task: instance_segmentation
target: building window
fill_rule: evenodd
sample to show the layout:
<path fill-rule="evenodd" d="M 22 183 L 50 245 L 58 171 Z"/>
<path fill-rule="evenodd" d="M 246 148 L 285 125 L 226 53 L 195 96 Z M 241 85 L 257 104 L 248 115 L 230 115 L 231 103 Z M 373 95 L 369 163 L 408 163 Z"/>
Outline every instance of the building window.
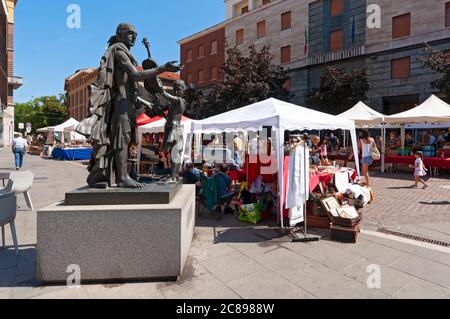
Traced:
<path fill-rule="evenodd" d="M 338 51 L 343 49 L 344 45 L 344 34 L 342 29 L 336 31 L 330 32 L 330 52 L 333 52 Z"/>
<path fill-rule="evenodd" d="M 286 64 L 291 62 L 291 46 L 286 46 L 281 48 L 281 64 Z"/>
<path fill-rule="evenodd" d="M 241 13 L 242 15 L 248 13 L 249 12 L 249 8 L 250 7 L 246 6 L 241 9 Z"/>
<path fill-rule="evenodd" d="M 203 58 L 205 55 L 205 47 L 204 45 L 200 45 L 198 48 L 198 58 Z"/>
<path fill-rule="evenodd" d="M 270 3 L 272 1 L 270 0 L 263 0 L 262 5 L 266 5 Z"/>
<path fill-rule="evenodd" d="M 216 81 L 218 78 L 218 68 L 216 66 L 212 66 L 214 67 L 211 67 L 210 74 L 210 80 L 212 81 Z"/>
<path fill-rule="evenodd" d="M 192 62 L 193 57 L 192 50 L 193 49 L 187 49 L 186 52 L 186 62 Z"/>
<path fill-rule="evenodd" d="M 204 70 L 199 70 L 198 73 L 198 82 L 199 84 L 204 82 Z"/>
<path fill-rule="evenodd" d="M 244 40 L 244 29 L 240 29 L 236 31 L 236 45 L 238 45 L 243 44 Z"/>
<path fill-rule="evenodd" d="M 186 76 L 186 82 L 190 85 L 194 84 L 193 83 L 193 77 L 192 73 L 187 73 Z"/>
<path fill-rule="evenodd" d="M 284 13 L 281 16 L 281 30 L 291 29 L 291 11 L 289 11 Z"/>
<path fill-rule="evenodd" d="M 261 38 L 266 36 L 266 23 L 265 21 L 261 21 L 257 23 L 257 38 Z"/>
<path fill-rule="evenodd" d="M 217 40 L 213 40 L 212 42 L 211 40 L 210 47 L 210 54 L 212 55 L 217 53 L 218 51 L 218 44 Z"/>
<path fill-rule="evenodd" d="M 446 27 L 450 27 L 450 2 L 447 2 L 445 6 L 446 17 L 445 24 Z"/>
<path fill-rule="evenodd" d="M 407 58 L 393 59 L 391 63 L 391 78 L 394 79 L 405 79 L 409 77 L 410 75 L 411 62 L 410 57 L 405 57 Z"/>
<path fill-rule="evenodd" d="M 344 0 L 331 0 L 330 5 L 330 15 L 333 17 L 342 15 L 344 12 Z"/>
<path fill-rule="evenodd" d="M 392 30 L 392 38 L 395 39 L 410 36 L 411 30 L 411 15 L 409 12 L 408 14 L 400 15 L 402 16 L 393 17 Z"/>

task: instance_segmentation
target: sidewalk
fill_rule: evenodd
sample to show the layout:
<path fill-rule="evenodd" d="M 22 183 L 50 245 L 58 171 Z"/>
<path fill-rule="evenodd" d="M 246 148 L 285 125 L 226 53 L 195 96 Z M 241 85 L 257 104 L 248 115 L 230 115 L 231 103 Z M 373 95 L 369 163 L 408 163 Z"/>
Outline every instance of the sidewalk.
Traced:
<path fill-rule="evenodd" d="M 85 285 L 78 289 L 55 286 L 42 287 L 35 279 L 36 261 L 36 213 L 20 209 L 17 215 L 16 225 L 20 247 L 20 257 L 16 259 L 12 247 L 0 250 L 0 298 L 203 298 L 450 298 L 450 249 L 418 243 L 414 244 L 391 239 L 387 236 L 373 233 L 362 233 L 357 244 L 343 244 L 329 241 L 327 237 L 316 243 L 291 243 L 288 238 L 276 228 L 265 226 L 254 227 L 238 222 L 236 216 L 227 215 L 220 223 L 207 217 L 198 219 L 190 255 L 182 277 L 177 283 L 145 283 L 102 285 Z M 48 160 L 26 156 L 24 169 L 35 172 L 35 182 L 31 192 L 31 196 L 36 209 L 63 200 L 65 192 L 84 185 L 87 172 L 81 164 Z M 393 213 L 389 211 L 393 206 L 384 206 L 383 201 L 390 201 L 388 193 L 377 189 L 377 207 L 385 214 L 407 215 L 401 222 L 388 225 L 398 227 L 415 226 L 414 222 L 407 223 L 412 217 L 397 207 Z M 450 216 L 442 213 L 437 222 L 425 221 L 418 229 L 432 229 L 433 234 L 449 234 Z M 378 265 L 381 270 L 381 289 L 369 289 L 366 282 L 369 276 L 370 265 Z M 12 153 L 4 149 L 0 154 L 0 171 L 13 169 Z M 433 186 L 450 184 L 448 180 L 432 181 Z M 18 203 L 22 208 L 26 207 L 23 196 L 18 196 Z M 369 210 L 363 217 L 377 221 Z M 386 179 L 386 183 L 393 185 L 399 184 L 398 180 Z M 9 229 L 6 233 L 7 245 L 12 244 Z M 374 227 L 363 227 L 372 231 Z M 369 222 L 369 226 L 378 224 Z"/>

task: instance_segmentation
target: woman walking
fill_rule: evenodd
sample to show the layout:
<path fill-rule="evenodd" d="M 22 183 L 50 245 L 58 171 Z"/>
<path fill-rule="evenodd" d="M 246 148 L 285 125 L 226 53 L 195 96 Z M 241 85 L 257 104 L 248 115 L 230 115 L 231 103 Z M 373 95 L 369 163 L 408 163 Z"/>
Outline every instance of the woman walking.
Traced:
<path fill-rule="evenodd" d="M 23 138 L 21 133 L 18 133 L 12 142 L 12 150 L 15 158 L 15 162 L 16 170 L 19 170 L 23 165 L 23 159 L 25 154 L 27 150 L 27 141 Z"/>
<path fill-rule="evenodd" d="M 375 142 L 373 138 L 372 139 L 368 130 L 362 130 L 361 132 L 360 139 L 358 145 L 359 150 L 361 151 L 362 157 L 362 173 L 365 178 L 367 187 L 368 186 L 370 186 L 369 173 L 369 168 L 373 163 L 372 151 L 375 146 Z"/>

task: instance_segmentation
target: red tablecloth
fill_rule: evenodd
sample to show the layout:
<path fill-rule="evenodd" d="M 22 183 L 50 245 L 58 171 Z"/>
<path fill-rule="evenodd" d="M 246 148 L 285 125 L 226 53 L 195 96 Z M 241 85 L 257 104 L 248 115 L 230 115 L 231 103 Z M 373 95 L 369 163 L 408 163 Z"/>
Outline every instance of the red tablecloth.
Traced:
<path fill-rule="evenodd" d="M 425 157 L 424 159 L 424 163 L 426 167 L 431 167 L 444 168 L 449 169 L 450 167 L 450 158 L 445 158 L 437 157 L 429 158 Z M 386 156 L 385 161 L 387 163 L 397 164 L 410 165 L 414 165 L 415 161 L 415 156 Z"/>
<path fill-rule="evenodd" d="M 322 182 L 324 186 L 328 186 L 331 182 L 333 178 L 333 174 L 328 173 L 324 172 L 318 172 L 320 173 L 311 174 L 310 177 L 310 192 L 313 192 L 316 187 Z"/>

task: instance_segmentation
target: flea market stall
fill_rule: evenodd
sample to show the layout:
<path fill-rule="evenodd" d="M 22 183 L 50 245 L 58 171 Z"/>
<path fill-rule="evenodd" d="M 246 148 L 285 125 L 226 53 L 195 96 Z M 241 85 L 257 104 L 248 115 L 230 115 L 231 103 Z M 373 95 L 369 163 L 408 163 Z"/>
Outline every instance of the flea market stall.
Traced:
<path fill-rule="evenodd" d="M 272 98 L 267 100 L 221 114 L 199 121 L 193 121 L 191 127 L 191 135 L 202 133 L 238 132 L 259 131 L 267 127 L 272 128 L 274 137 L 271 142 L 274 151 L 275 179 L 275 192 L 277 199 L 277 214 L 279 223 L 284 227 L 284 219 L 289 218 L 289 226 L 294 227 L 299 223 L 308 221 L 307 210 L 311 211 L 311 216 L 325 214 L 326 221 L 320 225 L 326 228 L 333 227 L 349 227 L 347 231 L 356 234 L 358 230 L 357 221 L 359 216 L 354 207 L 362 207 L 363 203 L 355 203 L 357 198 L 366 203 L 370 201 L 370 190 L 350 181 L 359 175 L 359 160 L 358 156 L 356 130 L 354 121 L 319 112 Z M 341 170 L 331 166 L 311 166 L 309 159 L 309 149 L 305 141 L 295 140 L 285 149 L 285 132 L 290 131 L 335 130 L 339 129 L 350 131 L 357 173 L 345 168 Z M 256 186 L 265 178 L 261 177 L 256 180 Z M 351 194 L 351 201 L 345 198 L 345 194 Z M 326 210 L 319 212 L 318 204 Z M 348 222 L 344 224 L 339 220 L 343 218 Z M 255 185 L 246 185 L 250 189 Z M 307 204 L 312 207 L 307 208 Z"/>
<path fill-rule="evenodd" d="M 39 133 L 46 133 L 47 135 L 45 148 L 43 153 L 56 159 L 63 160 L 87 160 L 91 158 L 92 148 L 86 141 L 85 137 L 74 131 L 79 122 L 73 118 L 71 118 L 60 125 L 44 128 L 37 131 Z"/>
<path fill-rule="evenodd" d="M 158 163 L 160 163 L 160 156 L 162 149 L 162 144 L 166 120 L 164 117 L 158 117 L 150 118 L 145 115 L 139 117 L 137 121 L 138 129 L 138 138 L 137 161 L 138 159 L 137 168 L 139 175 L 150 175 L 154 176 L 158 169 Z M 184 139 L 186 142 L 190 127 L 191 120 L 183 115 L 182 119 L 182 123 Z M 163 170 L 168 168 L 162 168 Z"/>
<path fill-rule="evenodd" d="M 448 128 L 448 124 L 450 121 L 450 105 L 440 99 L 437 96 L 433 95 L 422 104 L 410 110 L 384 118 L 387 125 L 396 126 L 400 126 L 401 130 L 401 154 L 392 154 L 386 157 L 386 163 L 412 165 L 415 159 L 413 155 L 414 151 L 418 150 L 422 151 L 425 157 L 424 160 L 425 165 L 432 168 L 432 172 L 437 172 L 440 168 L 445 169 L 450 169 L 450 144 L 447 140 L 440 143 L 432 143 L 424 137 L 421 142 L 413 145 L 406 145 L 405 133 L 406 129 L 431 128 L 435 126 Z"/>
<path fill-rule="evenodd" d="M 353 107 L 347 111 L 337 116 L 349 120 L 353 120 L 358 128 L 366 128 L 381 127 L 381 140 L 384 141 L 386 140 L 386 131 L 384 123 L 386 116 L 374 110 L 362 102 L 360 101 Z M 385 143 L 381 143 L 381 171 L 384 172 L 385 168 Z"/>

